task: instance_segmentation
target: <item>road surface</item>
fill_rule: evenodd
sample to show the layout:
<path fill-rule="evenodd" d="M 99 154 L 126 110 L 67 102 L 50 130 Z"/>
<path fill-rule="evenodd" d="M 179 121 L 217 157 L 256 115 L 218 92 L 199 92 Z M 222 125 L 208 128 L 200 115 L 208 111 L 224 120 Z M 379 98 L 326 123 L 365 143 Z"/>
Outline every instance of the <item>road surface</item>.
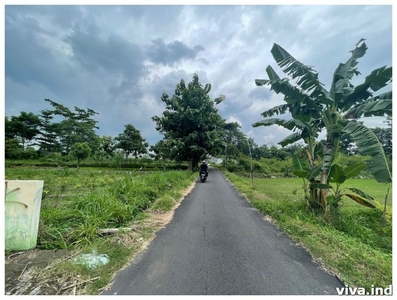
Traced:
<path fill-rule="evenodd" d="M 263 220 L 264 216 L 250 205 L 235 189 L 220 171 L 210 167 L 208 180 L 204 183 L 197 181 L 195 187 L 176 210 L 173 219 L 164 229 L 160 230 L 148 248 L 134 259 L 128 267 L 118 272 L 110 289 L 101 293 L 105 295 L 311 295 L 336 294 L 336 287 L 344 287 L 337 278 L 324 272 L 304 249 L 298 247 L 270 222 Z"/>

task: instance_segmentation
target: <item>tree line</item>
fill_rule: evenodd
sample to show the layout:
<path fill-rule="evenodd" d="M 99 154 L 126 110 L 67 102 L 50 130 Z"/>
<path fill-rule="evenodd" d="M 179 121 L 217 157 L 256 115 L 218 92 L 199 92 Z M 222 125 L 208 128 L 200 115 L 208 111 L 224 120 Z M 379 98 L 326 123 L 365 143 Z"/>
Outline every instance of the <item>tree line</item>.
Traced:
<path fill-rule="evenodd" d="M 216 106 L 226 99 L 223 95 L 211 100 L 209 95 L 211 84 L 201 85 L 198 75 L 194 74 L 192 81 L 186 85 L 183 79 L 176 86 L 174 95 L 171 97 L 165 93 L 160 98 L 165 104 L 165 109 L 162 116 L 152 116 L 158 131 L 163 134 L 163 138 L 153 145 L 149 145 L 138 130 L 131 124 L 124 125 L 124 131 L 115 137 L 109 136 L 99 136 L 96 132 L 99 128 L 95 117 L 99 114 L 90 108 L 84 109 L 76 107 L 72 110 L 65 106 L 49 99 L 44 99 L 52 108 L 43 110 L 38 115 L 22 111 L 19 116 L 5 117 L 5 159 L 43 158 L 56 155 L 63 156 L 73 156 L 80 162 L 83 158 L 91 157 L 102 162 L 118 156 L 126 160 L 132 156 L 136 158 L 146 154 L 154 159 L 189 163 L 189 169 L 196 169 L 199 161 L 210 156 L 221 156 L 226 162 L 230 160 L 234 161 L 239 157 L 252 157 L 255 161 L 264 158 L 274 158 L 280 160 L 286 160 L 303 151 L 305 145 L 297 143 L 286 145 L 281 148 L 274 145 L 257 145 L 254 140 L 242 133 L 240 124 L 233 122 L 227 123 L 219 114 Z M 392 153 L 391 136 L 391 119 L 389 119 L 389 126 L 385 128 L 375 128 L 374 132 L 382 143 L 385 153 L 391 158 Z M 342 153 L 349 155 L 357 153 L 357 148 L 349 136 L 345 134 L 341 138 L 340 148 Z"/>
<path fill-rule="evenodd" d="M 136 158 L 146 154 L 154 159 L 175 161 L 180 163 L 187 162 L 191 170 L 196 169 L 199 161 L 206 158 L 219 155 L 228 160 L 233 160 L 240 156 L 248 156 L 251 152 L 254 159 L 275 157 L 284 160 L 293 155 L 300 146 L 295 145 L 285 149 L 280 149 L 274 145 L 269 146 L 265 145 L 260 146 L 241 132 L 241 126 L 237 123 L 227 123 L 219 114 L 215 106 L 224 100 L 223 95 L 213 100 L 208 95 L 211 89 L 211 84 L 206 84 L 203 88 L 196 73 L 192 81 L 186 85 L 183 79 L 176 87 L 175 94 L 170 98 L 165 92 L 160 99 L 166 104 L 163 116 L 156 116 L 152 118 L 156 125 L 156 129 L 164 135 L 163 139 L 153 145 L 149 145 L 138 130 L 131 124 L 126 124 L 123 132 L 116 136 L 99 136 L 96 132 L 99 128 L 95 117 L 99 114 L 91 108 L 83 109 L 75 106 L 73 110 L 64 105 L 49 99 L 43 99 L 52 107 L 41 111 L 37 114 L 22 111 L 19 116 L 5 116 L 5 159 L 17 159 L 40 158 L 57 155 L 65 157 L 70 156 L 77 158 L 78 162 L 83 159 L 89 157 L 102 161 L 121 155 L 126 160 L 132 156 Z"/>
<path fill-rule="evenodd" d="M 65 106 L 49 99 L 44 100 L 51 105 L 52 109 L 43 110 L 37 115 L 31 113 L 23 112 L 18 116 L 5 117 L 5 157 L 16 159 L 44 157 L 55 154 L 65 156 L 74 155 L 78 160 L 90 156 L 103 160 L 104 158 L 114 156 L 117 152 L 122 153 L 126 160 L 131 154 L 136 157 L 147 152 L 148 144 L 137 129 L 131 124 L 125 125 L 125 130 L 116 137 L 106 136 L 99 137 L 95 130 L 99 129 L 97 122 L 93 117 L 99 114 L 91 109 L 83 109 L 76 107 L 72 110 Z"/>

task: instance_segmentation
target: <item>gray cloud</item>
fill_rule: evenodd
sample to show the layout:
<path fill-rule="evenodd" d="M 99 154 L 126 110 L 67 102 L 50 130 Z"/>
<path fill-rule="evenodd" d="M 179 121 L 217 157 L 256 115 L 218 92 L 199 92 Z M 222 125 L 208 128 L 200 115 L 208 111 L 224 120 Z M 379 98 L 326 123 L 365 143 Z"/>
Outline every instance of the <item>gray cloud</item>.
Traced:
<path fill-rule="evenodd" d="M 148 48 L 147 52 L 150 59 L 155 63 L 171 66 L 175 66 L 179 62 L 184 59 L 195 59 L 200 51 L 205 51 L 204 47 L 200 45 L 196 45 L 192 48 L 190 48 L 181 41 L 176 40 L 170 43 L 166 44 L 162 39 L 159 38 L 151 41 L 152 43 Z"/>
<path fill-rule="evenodd" d="M 264 87 L 257 87 L 253 89 L 251 89 L 247 96 L 250 98 L 270 101 L 272 93 L 271 94 L 270 90 Z"/>
<path fill-rule="evenodd" d="M 59 56 L 46 46 L 47 41 L 53 37 L 52 32 L 41 27 L 37 20 L 28 16 L 15 16 L 7 19 L 5 30 L 5 70 L 6 76 L 14 81 L 23 85 L 30 85 L 36 83 L 44 86 L 54 93 L 67 93 L 70 89 L 70 85 L 75 81 L 75 77 L 69 75 L 77 75 L 77 71 L 66 64 L 62 60 Z"/>
<path fill-rule="evenodd" d="M 98 112 L 99 134 L 117 136 L 123 129 L 125 124 L 131 123 L 140 130 L 149 143 L 154 143 L 162 137 L 155 131 L 155 125 L 151 119 L 155 115 L 161 115 L 165 105 L 160 100 L 163 91 L 172 96 L 176 85 L 182 79 L 190 83 L 194 72 L 198 74 L 202 84 L 210 83 L 212 87 L 210 95 L 213 99 L 223 93 L 227 99 L 217 106 L 223 119 L 237 120 L 241 123 L 243 132 L 254 138 L 257 144 L 272 142 L 276 143 L 288 134 L 276 126 L 257 128 L 252 128 L 251 124 L 261 119 L 260 113 L 282 102 L 282 95 L 278 95 L 266 87 L 256 87 L 254 80 L 258 78 L 267 78 L 265 68 L 270 64 L 281 77 L 287 77 L 278 67 L 270 52 L 273 43 L 277 43 L 303 63 L 313 66 L 319 73 L 319 78 L 328 87 L 333 73 L 340 62 L 346 62 L 359 38 L 367 38 L 368 52 L 359 62 L 358 69 L 363 75 L 356 82 L 361 83 L 372 70 L 383 65 L 392 66 L 392 5 L 382 5 L 295 5 L 189 5 L 185 6 L 173 5 L 96 5 L 86 6 L 66 5 L 6 5 L 5 13 L 5 114 L 16 115 L 22 110 L 35 113 L 48 107 L 43 98 L 49 98 L 70 107 L 91 108 Z"/>
<path fill-rule="evenodd" d="M 107 37 L 102 37 L 100 29 L 92 26 L 84 30 L 78 28 L 64 40 L 71 45 L 75 59 L 88 70 L 95 72 L 101 71 L 113 74 L 121 74 L 128 80 L 140 77 L 145 73 L 145 68 L 143 65 L 144 56 L 141 49 L 138 45 L 129 42 L 116 34 L 111 34 Z"/>

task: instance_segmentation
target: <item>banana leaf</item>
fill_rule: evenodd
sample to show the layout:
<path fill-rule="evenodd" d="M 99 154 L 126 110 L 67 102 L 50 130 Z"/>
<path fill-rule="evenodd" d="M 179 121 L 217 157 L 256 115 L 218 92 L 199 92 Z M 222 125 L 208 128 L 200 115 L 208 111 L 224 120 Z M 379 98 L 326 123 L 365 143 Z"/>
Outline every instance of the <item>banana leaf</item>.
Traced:
<path fill-rule="evenodd" d="M 292 161 L 293 163 L 293 169 L 292 173 L 300 178 L 307 178 L 307 177 L 309 174 L 309 169 L 307 163 L 304 159 L 299 158 L 298 156 L 294 156 Z"/>
<path fill-rule="evenodd" d="M 352 139 L 355 143 L 359 152 L 363 155 L 367 155 L 371 158 L 365 162 L 368 170 L 374 177 L 378 182 L 387 183 L 392 182 L 392 178 L 384 151 L 377 137 L 372 130 L 360 123 L 355 121 L 348 121 L 342 132 L 349 134 Z"/>
<path fill-rule="evenodd" d="M 372 204 L 368 202 L 362 198 L 356 195 L 350 194 L 342 194 L 350 198 L 360 204 L 367 207 L 374 208 L 376 207 Z"/>
<path fill-rule="evenodd" d="M 374 198 L 360 190 L 361 189 L 353 188 L 345 187 L 348 189 L 364 198 L 370 200 L 374 200 Z"/>
<path fill-rule="evenodd" d="M 370 97 L 372 97 L 373 92 L 375 92 L 386 86 L 391 82 L 392 78 L 392 67 L 387 67 L 385 66 L 374 70 L 365 78 L 365 82 L 355 87 L 353 92 L 347 96 L 343 103 L 340 107 L 343 110 L 349 109 L 349 108 L 357 103 L 361 103 L 366 100 Z"/>
<path fill-rule="evenodd" d="M 278 65 L 279 65 L 286 74 L 290 75 L 293 79 L 297 79 L 297 83 L 306 93 L 310 93 L 310 96 L 312 99 L 316 99 L 322 103 L 331 103 L 334 101 L 330 96 L 329 92 L 325 89 L 323 84 L 319 81 L 318 76 L 318 72 L 312 69 L 312 67 L 303 64 L 297 60 L 278 44 L 274 44 L 271 50 L 271 52 Z"/>
<path fill-rule="evenodd" d="M 336 165 L 336 164 L 332 166 L 329 175 L 329 181 L 341 184 L 342 183 L 347 179 L 347 177 L 344 172 L 344 171 L 340 165 Z"/>
<path fill-rule="evenodd" d="M 383 94 L 376 97 L 370 99 L 360 104 L 354 106 L 349 109 L 344 115 L 344 119 L 357 119 L 363 117 L 379 116 L 383 116 L 386 114 L 391 115 L 392 111 L 392 92 L 388 92 Z"/>
<path fill-rule="evenodd" d="M 347 178 L 351 178 L 359 175 L 365 168 L 366 167 L 364 163 L 356 163 L 349 166 L 344 169 L 344 173 Z"/>

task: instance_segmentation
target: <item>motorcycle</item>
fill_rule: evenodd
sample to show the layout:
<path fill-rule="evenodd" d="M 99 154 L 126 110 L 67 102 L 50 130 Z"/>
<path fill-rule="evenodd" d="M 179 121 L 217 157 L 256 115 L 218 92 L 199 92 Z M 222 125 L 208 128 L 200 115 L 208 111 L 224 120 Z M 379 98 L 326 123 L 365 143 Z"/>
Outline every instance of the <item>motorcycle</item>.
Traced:
<path fill-rule="evenodd" d="M 207 178 L 207 173 L 205 171 L 201 171 L 200 174 L 200 178 L 201 182 L 205 182 L 205 181 Z"/>

